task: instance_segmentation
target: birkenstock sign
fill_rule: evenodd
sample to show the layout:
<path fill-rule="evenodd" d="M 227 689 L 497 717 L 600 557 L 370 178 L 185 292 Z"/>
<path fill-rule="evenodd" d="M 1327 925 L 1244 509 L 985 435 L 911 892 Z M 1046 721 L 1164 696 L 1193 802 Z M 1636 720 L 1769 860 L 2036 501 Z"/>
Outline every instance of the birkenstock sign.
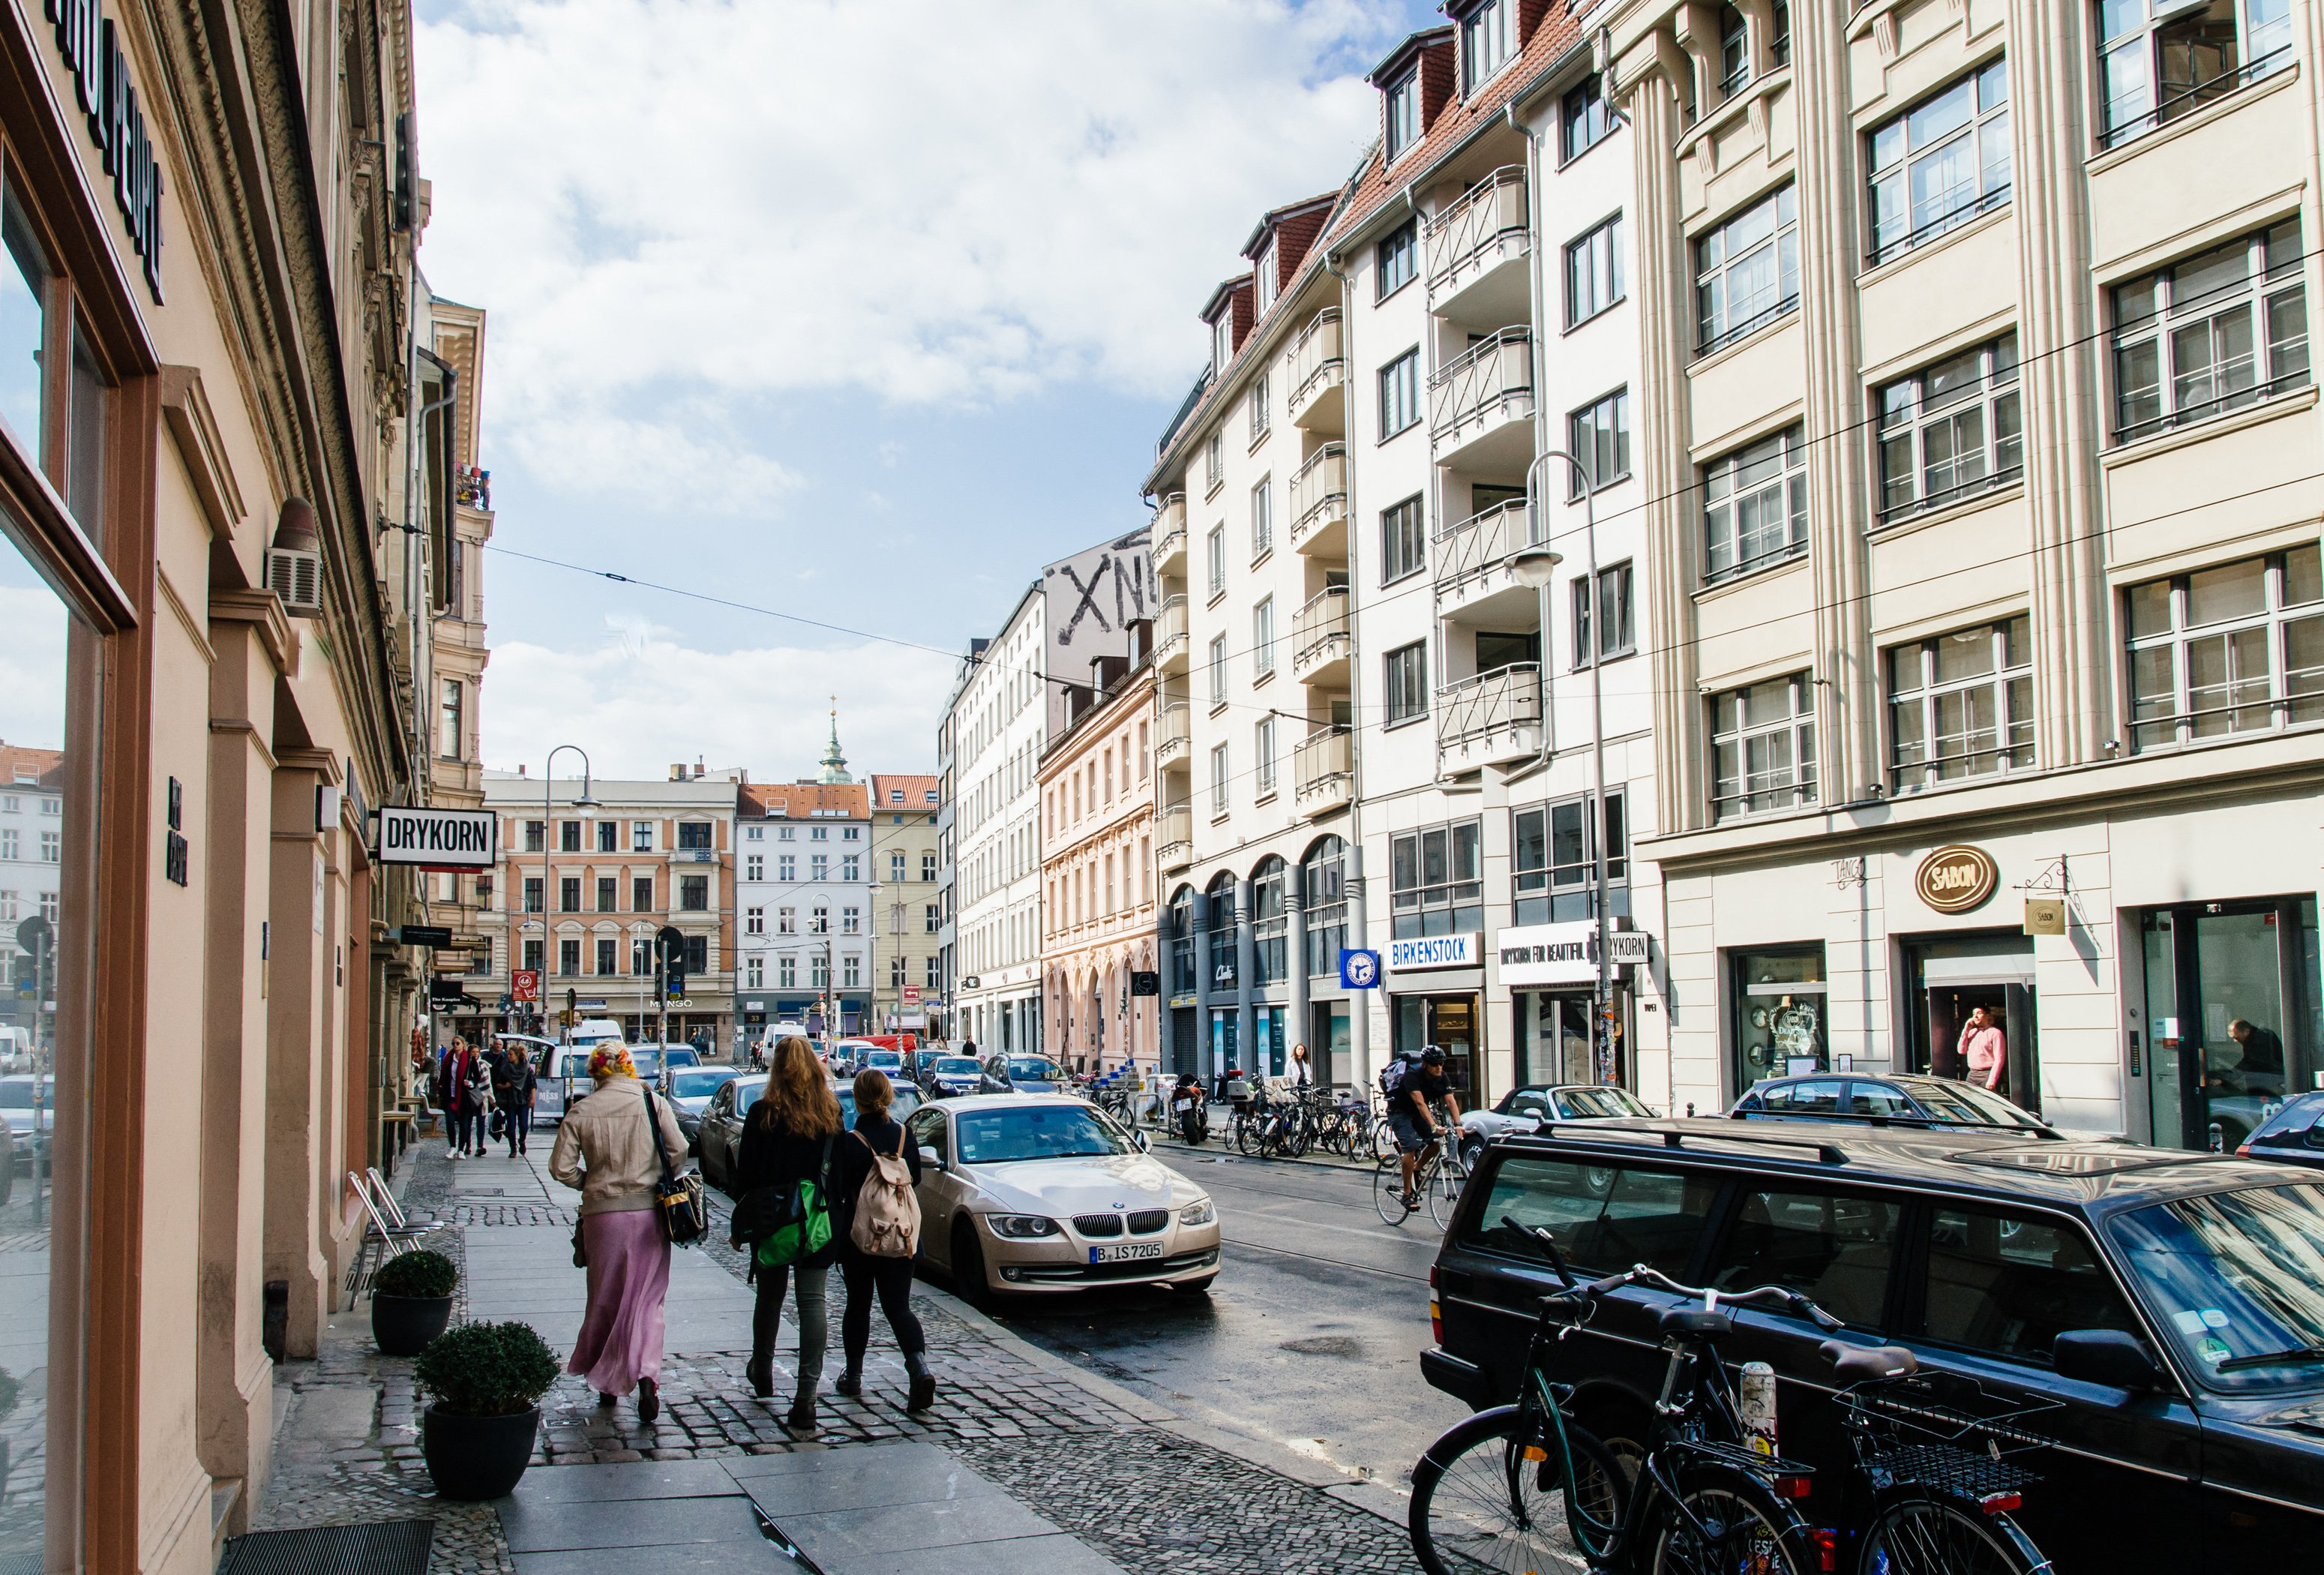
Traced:
<path fill-rule="evenodd" d="M 1963 914 L 1979 907 L 1992 897 L 1997 884 L 1998 870 L 1993 858 L 1982 849 L 1963 843 L 1935 849 L 1919 864 L 1915 885 L 1922 900 L 1928 907 L 1943 914 Z"/>

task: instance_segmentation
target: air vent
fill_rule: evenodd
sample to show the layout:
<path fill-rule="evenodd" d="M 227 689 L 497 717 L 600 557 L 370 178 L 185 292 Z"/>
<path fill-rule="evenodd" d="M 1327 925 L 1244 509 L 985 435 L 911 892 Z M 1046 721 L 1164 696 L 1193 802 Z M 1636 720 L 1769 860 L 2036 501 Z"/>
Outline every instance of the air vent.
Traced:
<path fill-rule="evenodd" d="M 320 615 L 320 554 L 316 552 L 274 548 L 266 552 L 266 574 L 268 587 L 280 597 L 288 614 L 298 618 Z"/>

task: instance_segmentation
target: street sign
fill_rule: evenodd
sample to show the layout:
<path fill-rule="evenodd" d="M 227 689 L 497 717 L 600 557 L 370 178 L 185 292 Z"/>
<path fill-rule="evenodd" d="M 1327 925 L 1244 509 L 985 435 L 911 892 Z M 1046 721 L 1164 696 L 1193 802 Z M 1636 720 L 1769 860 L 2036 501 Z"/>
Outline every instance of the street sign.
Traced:
<path fill-rule="evenodd" d="M 512 995 L 518 1003 L 536 1003 L 540 999 L 540 978 L 539 970 L 522 969 L 512 972 Z"/>
<path fill-rule="evenodd" d="M 376 856 L 380 862 L 431 870 L 490 870 L 497 863 L 496 830 L 499 817 L 490 810 L 469 811 L 402 806 L 383 806 L 376 812 L 378 829 Z"/>
<path fill-rule="evenodd" d="M 1365 949 L 1343 949 L 1340 953 L 1340 970 L 1342 987 L 1351 990 L 1370 990 L 1377 987 L 1379 981 L 1380 960 L 1378 952 Z"/>
<path fill-rule="evenodd" d="M 963 977 L 960 982 L 961 988 L 964 990 L 974 990 L 981 987 L 981 977 L 974 975 Z"/>
<path fill-rule="evenodd" d="M 449 947 L 452 944 L 452 932 L 448 926 L 422 926 L 407 925 L 398 927 L 397 937 L 401 944 L 412 946 Z"/>
<path fill-rule="evenodd" d="M 595 998 L 581 998 L 576 1003 L 576 1009 L 585 1012 L 604 1012 L 608 1005 L 604 999 Z"/>
<path fill-rule="evenodd" d="M 921 999 L 921 990 L 919 986 L 906 985 L 901 988 L 901 1004 L 908 1007 L 918 1007 Z"/>

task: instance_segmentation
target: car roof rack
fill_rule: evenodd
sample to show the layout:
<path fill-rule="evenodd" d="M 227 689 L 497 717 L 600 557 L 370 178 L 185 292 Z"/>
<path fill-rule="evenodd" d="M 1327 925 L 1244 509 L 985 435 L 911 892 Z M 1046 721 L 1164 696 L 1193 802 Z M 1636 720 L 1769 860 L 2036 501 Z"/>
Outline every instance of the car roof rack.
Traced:
<path fill-rule="evenodd" d="M 1709 1142 L 1806 1149 L 1814 1153 L 1820 1164 L 1842 1165 L 1849 1163 L 1847 1153 L 1835 1144 L 1818 1138 L 1743 1132 L 1683 1132 L 1680 1130 L 1624 1126 L 1603 1120 L 1543 1122 L 1536 1130 L 1535 1136 L 1551 1135 L 1563 1128 L 1584 1138 L 1601 1138 L 1615 1135 L 1660 1136 L 1664 1149 L 1683 1149 L 1685 1137 Z"/>
<path fill-rule="evenodd" d="M 2007 1126 L 1916 1115 L 1871 1114 L 1857 1115 L 1831 1110 L 1729 1110 L 1728 1118 L 1743 1121 L 1774 1119 L 1817 1120 L 1924 1130 L 1946 1130 L 2030 1138 L 2043 1141 L 2067 1141 L 2067 1135 L 2045 1124 L 2034 1126 Z"/>

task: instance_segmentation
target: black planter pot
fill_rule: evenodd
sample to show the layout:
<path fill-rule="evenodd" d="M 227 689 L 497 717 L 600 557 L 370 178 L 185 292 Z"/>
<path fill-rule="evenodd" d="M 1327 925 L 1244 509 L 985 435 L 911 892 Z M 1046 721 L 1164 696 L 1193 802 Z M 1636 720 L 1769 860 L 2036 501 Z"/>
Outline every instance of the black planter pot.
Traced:
<path fill-rule="evenodd" d="M 538 1405 L 520 1414 L 493 1416 L 468 1416 L 445 1413 L 438 1405 L 429 1405 L 422 1415 L 421 1453 L 440 1497 L 470 1503 L 501 1497 L 510 1493 L 524 1475 L 536 1438 L 540 1416 Z"/>
<path fill-rule="evenodd" d="M 400 1357 L 416 1357 L 425 1346 L 446 1330 L 452 1312 L 452 1296 L 410 1297 L 375 1294 L 373 1298 L 372 1322 L 375 1343 L 383 1354 Z"/>

